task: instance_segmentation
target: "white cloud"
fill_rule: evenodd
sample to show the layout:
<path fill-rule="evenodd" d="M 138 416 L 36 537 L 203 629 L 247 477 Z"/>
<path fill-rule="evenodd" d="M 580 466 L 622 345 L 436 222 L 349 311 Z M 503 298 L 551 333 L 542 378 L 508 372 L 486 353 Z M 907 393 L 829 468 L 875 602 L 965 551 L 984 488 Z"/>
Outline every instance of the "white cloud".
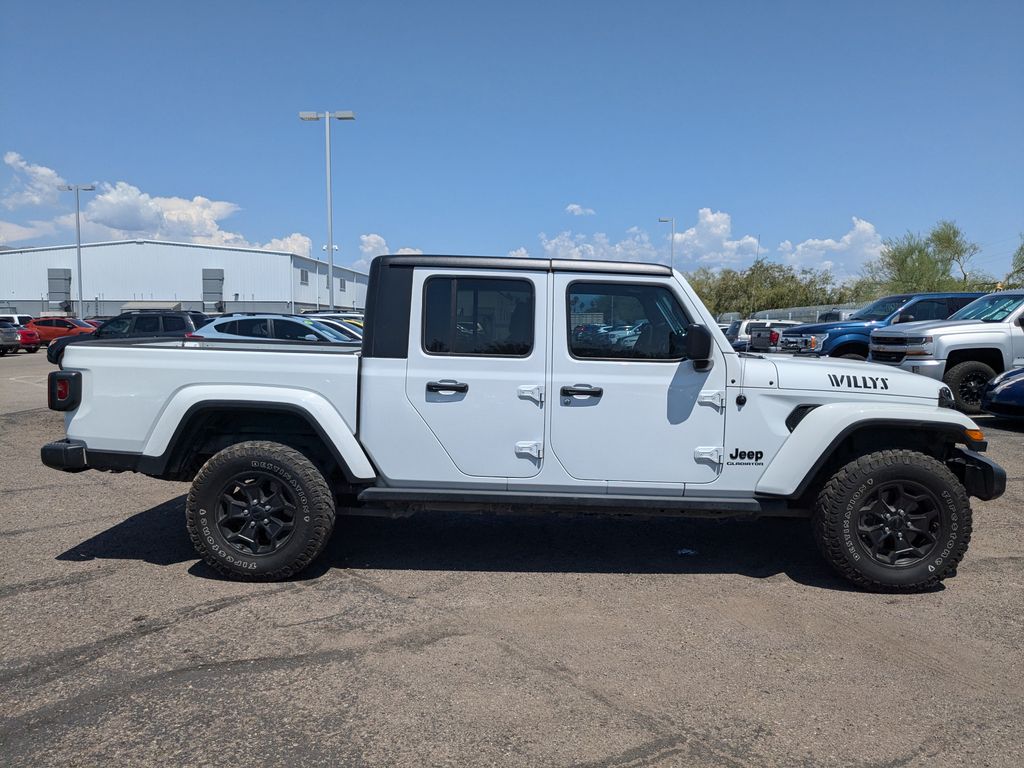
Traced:
<path fill-rule="evenodd" d="M 654 261 L 661 260 L 656 248 L 651 242 L 648 234 L 637 227 L 631 227 L 627 232 L 627 237 L 613 243 L 606 233 L 596 233 L 592 236 L 564 231 L 550 238 L 544 233 L 539 234 L 540 241 L 546 257 L 564 259 L 596 259 L 626 261 Z"/>
<path fill-rule="evenodd" d="M 153 196 L 124 181 L 99 183 L 96 193 L 86 193 L 83 197 L 82 220 L 83 239 L 92 240 L 113 240 L 142 238 L 281 250 L 309 256 L 313 241 L 307 236 L 297 232 L 262 244 L 248 240 L 243 235 L 222 228 L 221 222 L 241 209 L 237 204 L 198 196 L 191 198 Z M 8 193 L 0 200 L 6 207 L 51 205 L 58 202 L 58 185 L 65 182 L 53 169 L 28 163 L 17 152 L 7 152 L 2 159 L 14 171 L 14 181 Z M 26 240 L 75 229 L 74 213 L 56 215 L 51 221 L 31 221 L 29 225 L 9 223 L 0 224 L 0 242 Z"/>
<path fill-rule="evenodd" d="M 787 263 L 796 267 L 814 267 L 832 270 L 840 279 L 854 275 L 866 261 L 877 258 L 882 248 L 882 239 L 872 223 L 857 217 L 852 217 L 852 228 L 838 239 L 807 239 L 794 246 L 791 241 L 785 240 L 780 243 L 777 249 Z"/>
<path fill-rule="evenodd" d="M 59 186 L 67 183 L 55 170 L 44 166 L 29 163 L 17 152 L 9 151 L 4 154 L 3 161 L 14 173 L 12 184 L 0 201 L 8 209 L 26 205 L 56 204 L 60 193 Z"/>
<path fill-rule="evenodd" d="M 758 242 L 756 237 L 747 235 L 737 238 L 733 238 L 731 216 L 727 213 L 702 207 L 698 212 L 698 220 L 696 225 L 675 234 L 676 252 L 683 261 L 690 260 L 711 266 L 730 266 L 755 257 L 758 250 Z"/>
<path fill-rule="evenodd" d="M 56 229 L 52 222 L 42 221 L 30 221 L 27 226 L 0 220 L 0 246 L 15 242 L 33 239 L 54 233 Z"/>
<path fill-rule="evenodd" d="M 382 235 L 374 233 L 360 235 L 360 251 L 364 256 L 354 262 L 352 266 L 357 269 L 364 271 L 368 270 L 370 262 L 374 257 L 391 253 L 386 241 Z M 424 252 L 418 248 L 402 247 L 392 253 L 399 255 L 418 255 Z"/>
<path fill-rule="evenodd" d="M 524 247 L 519 247 L 508 252 L 507 256 L 511 258 L 529 258 L 530 256 L 528 250 Z"/>
<path fill-rule="evenodd" d="M 565 212 L 575 216 L 586 216 L 595 215 L 595 209 L 585 207 L 577 203 L 570 203 L 565 207 Z"/>

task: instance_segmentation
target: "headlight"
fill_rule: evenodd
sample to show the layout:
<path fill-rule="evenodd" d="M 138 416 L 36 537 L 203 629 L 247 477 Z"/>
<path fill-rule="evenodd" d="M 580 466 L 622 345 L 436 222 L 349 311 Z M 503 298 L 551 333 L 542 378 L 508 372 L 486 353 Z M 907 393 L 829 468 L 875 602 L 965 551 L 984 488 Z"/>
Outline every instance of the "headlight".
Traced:
<path fill-rule="evenodd" d="M 934 353 L 933 337 L 929 336 L 923 336 L 919 337 L 908 337 L 906 355 L 909 356 L 930 356 Z"/>
<path fill-rule="evenodd" d="M 805 347 L 812 350 L 820 349 L 829 336 L 828 332 L 821 334 L 811 334 L 803 335 L 801 339 Z"/>

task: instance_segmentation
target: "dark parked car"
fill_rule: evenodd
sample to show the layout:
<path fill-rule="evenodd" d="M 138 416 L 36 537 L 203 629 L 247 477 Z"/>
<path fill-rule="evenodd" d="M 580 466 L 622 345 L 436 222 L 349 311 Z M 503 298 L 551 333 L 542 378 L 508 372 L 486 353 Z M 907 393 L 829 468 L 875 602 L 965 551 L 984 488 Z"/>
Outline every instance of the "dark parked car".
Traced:
<path fill-rule="evenodd" d="M 982 392 L 980 406 L 982 411 L 999 417 L 1018 419 L 1024 419 L 1024 367 L 1008 371 L 994 378 L 986 385 Z"/>
<path fill-rule="evenodd" d="M 70 344 L 88 340 L 106 338 L 182 337 L 193 332 L 210 321 L 207 316 L 199 312 L 159 310 L 142 310 L 124 313 L 104 322 L 93 333 L 77 336 L 57 339 L 50 344 L 47 350 L 47 358 L 52 364 L 60 365 L 65 348 Z"/>

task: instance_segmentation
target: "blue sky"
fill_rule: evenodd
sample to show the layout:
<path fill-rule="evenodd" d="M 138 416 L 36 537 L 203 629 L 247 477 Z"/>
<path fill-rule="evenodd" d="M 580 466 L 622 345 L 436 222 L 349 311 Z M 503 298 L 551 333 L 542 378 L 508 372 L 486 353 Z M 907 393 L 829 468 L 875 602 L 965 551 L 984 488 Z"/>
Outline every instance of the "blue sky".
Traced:
<path fill-rule="evenodd" d="M 758 253 L 797 265 L 831 265 L 839 275 L 853 275 L 885 237 L 927 229 L 940 218 L 954 218 L 983 249 L 978 266 L 1003 273 L 1024 226 L 1024 10 L 1022 2 L 723 2 L 322 2 L 30 3 L 0 0 L 0 243 L 14 246 L 73 241 L 73 198 L 48 191 L 59 181 L 100 183 L 85 208 L 87 240 L 145 236 L 294 248 L 320 254 L 325 238 L 322 124 L 299 122 L 299 110 L 353 109 L 358 120 L 334 125 L 335 234 L 339 263 L 358 264 L 383 249 L 435 252 L 669 259 L 668 229 L 657 217 L 676 216 L 678 265 L 744 266 Z"/>

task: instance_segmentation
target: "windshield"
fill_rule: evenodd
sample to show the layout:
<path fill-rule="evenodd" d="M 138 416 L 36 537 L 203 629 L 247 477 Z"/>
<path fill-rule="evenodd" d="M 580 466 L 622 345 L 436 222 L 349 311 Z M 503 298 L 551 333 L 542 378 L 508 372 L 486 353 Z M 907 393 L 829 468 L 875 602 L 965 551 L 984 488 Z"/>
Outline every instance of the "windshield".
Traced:
<path fill-rule="evenodd" d="M 875 321 L 884 319 L 888 317 L 901 307 L 910 297 L 903 294 L 903 296 L 894 296 L 884 297 L 868 305 L 849 316 L 849 320 L 854 320 Z"/>
<path fill-rule="evenodd" d="M 727 337 L 736 337 L 739 333 L 740 328 L 742 321 L 740 320 L 734 320 L 729 326 L 725 333 Z"/>
<path fill-rule="evenodd" d="M 952 315 L 949 320 L 981 320 L 985 322 L 1002 322 L 1024 302 L 1024 295 L 1004 295 L 994 294 L 977 299 Z"/>

